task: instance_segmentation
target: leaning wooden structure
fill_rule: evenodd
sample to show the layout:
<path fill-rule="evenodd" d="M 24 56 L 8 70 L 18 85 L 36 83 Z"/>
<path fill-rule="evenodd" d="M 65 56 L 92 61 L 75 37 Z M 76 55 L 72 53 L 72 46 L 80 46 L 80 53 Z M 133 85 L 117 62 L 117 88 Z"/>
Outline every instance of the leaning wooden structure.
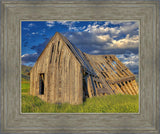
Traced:
<path fill-rule="evenodd" d="M 121 62 L 119 60 L 115 55 L 91 55 L 84 53 L 77 48 L 66 38 L 64 36 L 57 32 L 52 38 L 46 47 L 41 54 L 30 72 L 30 94 L 35 95 L 39 97 L 43 100 L 47 102 L 54 103 L 62 103 L 79 104 L 83 103 L 84 97 L 89 97 L 114 94 L 127 94 L 134 95 L 138 94 L 138 87 L 135 78 L 134 74 Z"/>

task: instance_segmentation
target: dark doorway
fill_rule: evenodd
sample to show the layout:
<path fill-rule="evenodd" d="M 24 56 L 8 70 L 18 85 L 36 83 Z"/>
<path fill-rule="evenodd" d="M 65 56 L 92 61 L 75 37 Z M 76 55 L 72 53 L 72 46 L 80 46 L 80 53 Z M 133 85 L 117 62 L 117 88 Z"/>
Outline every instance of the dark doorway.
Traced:
<path fill-rule="evenodd" d="M 39 94 L 42 95 L 44 94 L 44 80 L 45 76 L 44 78 L 44 73 L 40 73 L 39 80 Z"/>

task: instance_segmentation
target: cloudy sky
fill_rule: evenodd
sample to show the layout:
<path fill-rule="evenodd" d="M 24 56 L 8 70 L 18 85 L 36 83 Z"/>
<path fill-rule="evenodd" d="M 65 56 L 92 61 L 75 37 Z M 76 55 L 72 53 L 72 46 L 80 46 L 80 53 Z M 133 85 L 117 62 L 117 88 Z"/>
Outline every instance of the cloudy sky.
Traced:
<path fill-rule="evenodd" d="M 115 54 L 133 73 L 138 74 L 139 56 L 138 57 L 139 37 L 139 23 L 136 21 L 22 21 L 22 32 L 21 30 L 22 36 L 22 48 L 21 57 L 23 65 L 33 66 L 39 56 L 51 38 L 56 33 L 54 32 L 59 32 L 69 39 L 73 44 L 77 46 L 80 50 L 89 54 L 99 55 L 108 54 Z"/>

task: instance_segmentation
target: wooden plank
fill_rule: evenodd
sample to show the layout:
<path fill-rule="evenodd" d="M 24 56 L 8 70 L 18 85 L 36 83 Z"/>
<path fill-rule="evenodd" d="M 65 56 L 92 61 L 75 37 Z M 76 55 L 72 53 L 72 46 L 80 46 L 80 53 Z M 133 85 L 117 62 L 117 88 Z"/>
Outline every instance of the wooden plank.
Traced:
<path fill-rule="evenodd" d="M 97 65 L 97 67 L 100 71 L 98 71 L 98 75 L 100 76 L 100 80 L 101 80 L 103 85 L 107 88 L 110 89 L 110 94 L 114 94 L 113 90 L 115 90 L 111 88 L 113 87 L 109 87 L 108 82 L 107 84 L 105 78 L 101 73 L 101 71 L 103 71 L 100 67 L 100 66 Z M 104 59 L 100 56 L 96 56 L 96 59 L 94 59 L 98 62 L 99 60 L 99 63 L 96 64 L 100 64 L 100 61 L 102 62 L 103 60 Z M 103 67 L 102 66 L 102 68 L 103 68 Z"/>
<path fill-rule="evenodd" d="M 115 70 L 120 73 L 119 74 L 122 77 L 126 76 L 126 73 L 123 72 L 121 66 L 117 64 L 117 62 L 115 61 L 115 56 L 112 56 L 112 59 L 113 61 L 112 64 L 114 64 L 117 69 Z M 116 62 L 114 63 L 114 62 Z M 115 63 L 116 63 L 116 64 Z"/>
<path fill-rule="evenodd" d="M 129 94 L 128 93 L 125 89 L 121 83 L 117 83 L 122 87 L 120 87 L 125 94 Z"/>
<path fill-rule="evenodd" d="M 112 66 L 113 69 L 117 72 L 117 74 L 119 77 L 124 77 L 123 73 L 119 70 L 119 68 L 117 68 L 118 67 L 116 61 L 113 59 L 113 56 L 110 57 L 109 61 Z M 114 56 L 115 57 L 115 56 Z M 115 63 L 114 62 L 115 62 Z M 116 63 L 116 64 L 115 64 Z"/>
<path fill-rule="evenodd" d="M 94 66 L 92 67 L 96 69 L 96 73 L 101 77 L 103 78 L 103 76 L 100 72 L 101 69 L 95 64 L 95 61 L 97 61 L 97 57 L 98 56 L 94 57 L 96 56 L 93 57 L 96 58 L 96 59 L 92 60 L 93 56 L 88 56 L 88 60 L 89 59 L 92 66 Z M 99 79 L 101 80 L 103 84 L 105 83 L 107 83 L 102 81 L 104 79 Z M 106 86 L 108 85 L 105 84 L 105 85 Z M 98 85 L 97 84 L 97 86 L 98 86 Z M 112 90 L 111 91 L 112 93 Z"/>
<path fill-rule="evenodd" d="M 90 75 L 87 79 L 87 87 L 89 96 L 91 99 L 93 95 L 92 94 L 92 89 L 93 91 L 91 84 L 91 80 Z"/>
<path fill-rule="evenodd" d="M 129 87 L 129 88 L 132 93 L 132 95 L 135 95 L 136 94 L 132 88 L 129 81 L 128 80 L 126 85 Z"/>
<path fill-rule="evenodd" d="M 130 95 L 133 95 L 131 91 L 130 91 L 128 86 L 127 86 L 125 82 L 123 82 L 125 88 Z"/>
<path fill-rule="evenodd" d="M 124 71 L 127 67 L 123 64 L 122 65 L 122 61 L 121 63 L 117 57 L 114 57 L 115 62 L 116 60 L 117 65 L 120 65 L 118 66 L 122 69 L 121 70 L 123 73 L 124 74 L 128 76 L 131 74 L 128 74 L 128 73 Z"/>
<path fill-rule="evenodd" d="M 126 93 L 130 95 L 130 93 L 127 88 L 126 88 L 124 83 L 122 81 L 121 84 L 122 88 L 126 91 Z"/>
<path fill-rule="evenodd" d="M 107 80 L 108 82 L 113 84 L 127 81 L 131 80 L 135 80 L 135 76 L 128 76 L 130 77 L 125 77 L 118 80 L 113 81 L 115 80 Z"/>
<path fill-rule="evenodd" d="M 109 60 L 108 64 L 113 71 L 113 73 L 116 79 L 119 79 L 119 75 L 118 77 L 116 70 L 115 72 L 115 68 L 112 64 L 112 62 L 110 58 L 107 59 Z"/>
<path fill-rule="evenodd" d="M 133 85 L 136 92 L 137 95 L 139 93 L 139 89 L 135 80 L 133 80 L 132 85 Z"/>
<path fill-rule="evenodd" d="M 99 78 L 93 77 L 93 80 L 97 82 L 101 82 L 101 80 Z"/>
<path fill-rule="evenodd" d="M 82 104 L 83 102 L 83 75 L 81 71 L 81 66 L 79 62 L 78 64 L 78 69 L 79 67 L 77 74 L 78 72 L 79 78 L 78 76 L 79 80 L 78 78 L 79 87 L 78 90 L 79 88 L 78 99 L 78 104 Z"/>
<path fill-rule="evenodd" d="M 128 75 L 133 75 L 133 73 L 121 62 L 119 60 L 116 56 L 115 59 L 121 66 L 122 67 L 122 71 L 123 71 Z"/>
<path fill-rule="evenodd" d="M 118 80 L 114 82 L 112 81 L 114 80 L 110 80 L 111 83 L 116 83 L 120 82 L 125 81 L 128 79 L 130 79 L 130 77 L 128 78 L 124 78 L 120 80 Z M 118 93 L 122 93 L 123 95 L 123 92 L 119 87 L 117 84 L 118 89 L 117 87 L 118 91 Z M 111 86 L 113 85 L 111 84 L 110 84 Z M 111 66 L 114 68 L 112 65 Z M 109 59 L 109 61 L 110 61 L 110 60 Z M 108 81 L 109 81 L 109 80 L 108 79 Z M 113 87 L 112 86 L 112 88 L 113 88 Z"/>
<path fill-rule="evenodd" d="M 93 78 L 96 78 L 92 76 L 91 75 L 91 80 L 93 92 L 94 97 L 95 96 L 97 91 L 96 90 Z"/>
<path fill-rule="evenodd" d="M 104 60 L 106 59 L 103 59 L 103 63 L 105 67 L 103 67 L 106 71 L 107 72 L 107 76 L 108 74 L 112 80 L 113 78 L 113 80 L 117 78 L 115 75 L 112 75 L 116 73 L 111 69 L 111 68 L 109 64 Z M 107 69 L 108 70 L 106 70 L 106 69 Z"/>
<path fill-rule="evenodd" d="M 69 84 L 70 82 L 69 87 L 71 92 L 70 93 L 71 104 L 75 104 L 75 89 L 74 84 L 75 86 L 74 82 L 75 84 L 75 79 L 78 79 L 76 78 L 75 77 L 74 71 L 75 73 L 74 61 L 73 57 L 71 54 L 70 61 L 70 77 L 69 75 L 70 79 L 70 80 Z"/>
<path fill-rule="evenodd" d="M 98 88 L 96 84 L 96 81 L 93 80 L 94 86 L 96 93 L 95 91 L 95 95 L 99 95 L 98 94 L 97 88 Z"/>
<path fill-rule="evenodd" d="M 71 79 L 70 74 L 70 59 L 71 61 L 70 57 L 70 53 L 69 52 L 66 58 L 67 60 L 68 58 L 66 65 L 67 63 L 66 67 L 67 73 L 66 77 L 67 79 L 66 84 L 67 82 L 66 86 L 68 95 L 69 103 L 72 104 L 71 95 L 70 82 Z"/>
<path fill-rule="evenodd" d="M 120 94 L 124 94 L 123 90 L 116 84 L 114 84 L 115 88 L 119 90 Z"/>
<path fill-rule="evenodd" d="M 67 75 L 66 62 L 66 50 L 64 45 L 64 50 L 63 54 L 64 52 L 63 57 L 63 66 L 62 64 L 63 68 L 63 85 L 64 93 L 63 94 L 64 102 L 69 103 L 69 99 L 67 87 Z"/>
<path fill-rule="evenodd" d="M 110 94 L 109 90 L 106 88 L 97 88 L 98 94 L 107 93 L 105 94 Z"/>
<path fill-rule="evenodd" d="M 133 80 L 127 83 L 129 83 L 129 84 L 132 88 L 132 93 L 133 91 L 136 95 L 137 94 L 135 88 L 134 90 L 134 86 L 132 84 Z"/>

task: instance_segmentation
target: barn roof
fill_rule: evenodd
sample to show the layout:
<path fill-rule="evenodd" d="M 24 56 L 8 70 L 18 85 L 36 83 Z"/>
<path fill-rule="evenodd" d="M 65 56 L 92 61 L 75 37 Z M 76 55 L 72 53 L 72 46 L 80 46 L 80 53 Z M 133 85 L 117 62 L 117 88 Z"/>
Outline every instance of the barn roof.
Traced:
<path fill-rule="evenodd" d="M 92 75 L 97 76 L 94 70 L 87 59 L 84 53 L 79 49 L 72 43 L 64 36 L 61 34 L 57 32 L 57 34 L 61 35 L 60 36 L 72 52 L 78 60 L 82 66 L 85 70 L 87 72 Z"/>

